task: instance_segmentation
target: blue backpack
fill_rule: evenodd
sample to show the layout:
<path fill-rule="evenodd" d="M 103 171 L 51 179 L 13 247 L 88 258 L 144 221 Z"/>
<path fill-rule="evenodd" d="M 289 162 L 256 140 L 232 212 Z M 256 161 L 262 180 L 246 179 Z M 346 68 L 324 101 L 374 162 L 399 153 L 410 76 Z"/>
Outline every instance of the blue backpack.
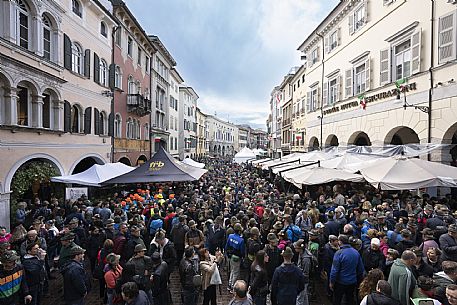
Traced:
<path fill-rule="evenodd" d="M 151 236 L 155 235 L 155 234 L 159 228 L 160 230 L 163 226 L 163 221 L 160 219 L 156 219 L 152 220 L 149 226 L 149 232 Z"/>
<path fill-rule="evenodd" d="M 290 225 L 286 230 L 288 237 L 291 242 L 295 242 L 301 238 L 303 237 L 303 233 L 301 229 L 296 225 Z"/>

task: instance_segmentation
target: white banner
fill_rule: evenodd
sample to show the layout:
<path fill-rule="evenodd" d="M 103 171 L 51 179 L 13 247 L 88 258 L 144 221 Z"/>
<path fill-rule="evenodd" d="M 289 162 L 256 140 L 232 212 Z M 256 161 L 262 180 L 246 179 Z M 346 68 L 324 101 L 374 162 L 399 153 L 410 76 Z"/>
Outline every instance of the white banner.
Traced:
<path fill-rule="evenodd" d="M 84 196 L 88 197 L 88 188 L 86 187 L 79 187 L 77 188 L 66 188 L 66 200 L 71 200 L 69 201 L 73 202 L 77 200 L 83 195 L 86 195 Z"/>

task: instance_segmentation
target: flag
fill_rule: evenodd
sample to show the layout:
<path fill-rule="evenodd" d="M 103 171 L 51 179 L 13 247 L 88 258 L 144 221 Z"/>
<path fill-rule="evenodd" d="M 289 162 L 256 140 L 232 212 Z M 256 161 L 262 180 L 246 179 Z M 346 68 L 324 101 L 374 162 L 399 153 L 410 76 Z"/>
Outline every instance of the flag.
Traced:
<path fill-rule="evenodd" d="M 360 102 L 359 102 L 363 110 L 367 109 L 366 108 L 366 102 L 365 95 L 361 95 L 359 96 L 358 97 Z"/>
<path fill-rule="evenodd" d="M 407 79 L 405 78 L 404 78 L 397 80 L 395 83 L 396 87 L 399 89 L 401 89 L 403 86 L 407 81 Z"/>

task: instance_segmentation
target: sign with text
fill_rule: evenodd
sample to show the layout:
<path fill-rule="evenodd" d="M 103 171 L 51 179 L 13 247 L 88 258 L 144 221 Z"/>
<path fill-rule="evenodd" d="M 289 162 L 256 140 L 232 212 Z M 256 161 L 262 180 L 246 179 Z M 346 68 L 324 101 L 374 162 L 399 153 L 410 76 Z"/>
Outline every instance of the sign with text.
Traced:
<path fill-rule="evenodd" d="M 76 201 L 84 195 L 87 197 L 88 197 L 88 188 L 86 187 L 79 187 L 77 188 L 66 188 L 66 194 L 65 196 L 66 200 L 70 200 L 72 202 Z"/>

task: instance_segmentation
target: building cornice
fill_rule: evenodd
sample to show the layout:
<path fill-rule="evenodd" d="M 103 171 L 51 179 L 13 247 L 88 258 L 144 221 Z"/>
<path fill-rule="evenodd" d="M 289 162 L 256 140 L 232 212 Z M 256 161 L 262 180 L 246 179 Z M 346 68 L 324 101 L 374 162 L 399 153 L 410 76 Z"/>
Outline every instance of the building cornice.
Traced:
<path fill-rule="evenodd" d="M 160 53 L 164 55 L 165 58 L 168 62 L 171 67 L 177 66 L 176 65 L 177 63 L 176 62 L 170 53 L 166 48 L 164 44 L 161 41 L 158 36 L 154 35 L 148 35 L 149 39 L 151 42 Z"/>

